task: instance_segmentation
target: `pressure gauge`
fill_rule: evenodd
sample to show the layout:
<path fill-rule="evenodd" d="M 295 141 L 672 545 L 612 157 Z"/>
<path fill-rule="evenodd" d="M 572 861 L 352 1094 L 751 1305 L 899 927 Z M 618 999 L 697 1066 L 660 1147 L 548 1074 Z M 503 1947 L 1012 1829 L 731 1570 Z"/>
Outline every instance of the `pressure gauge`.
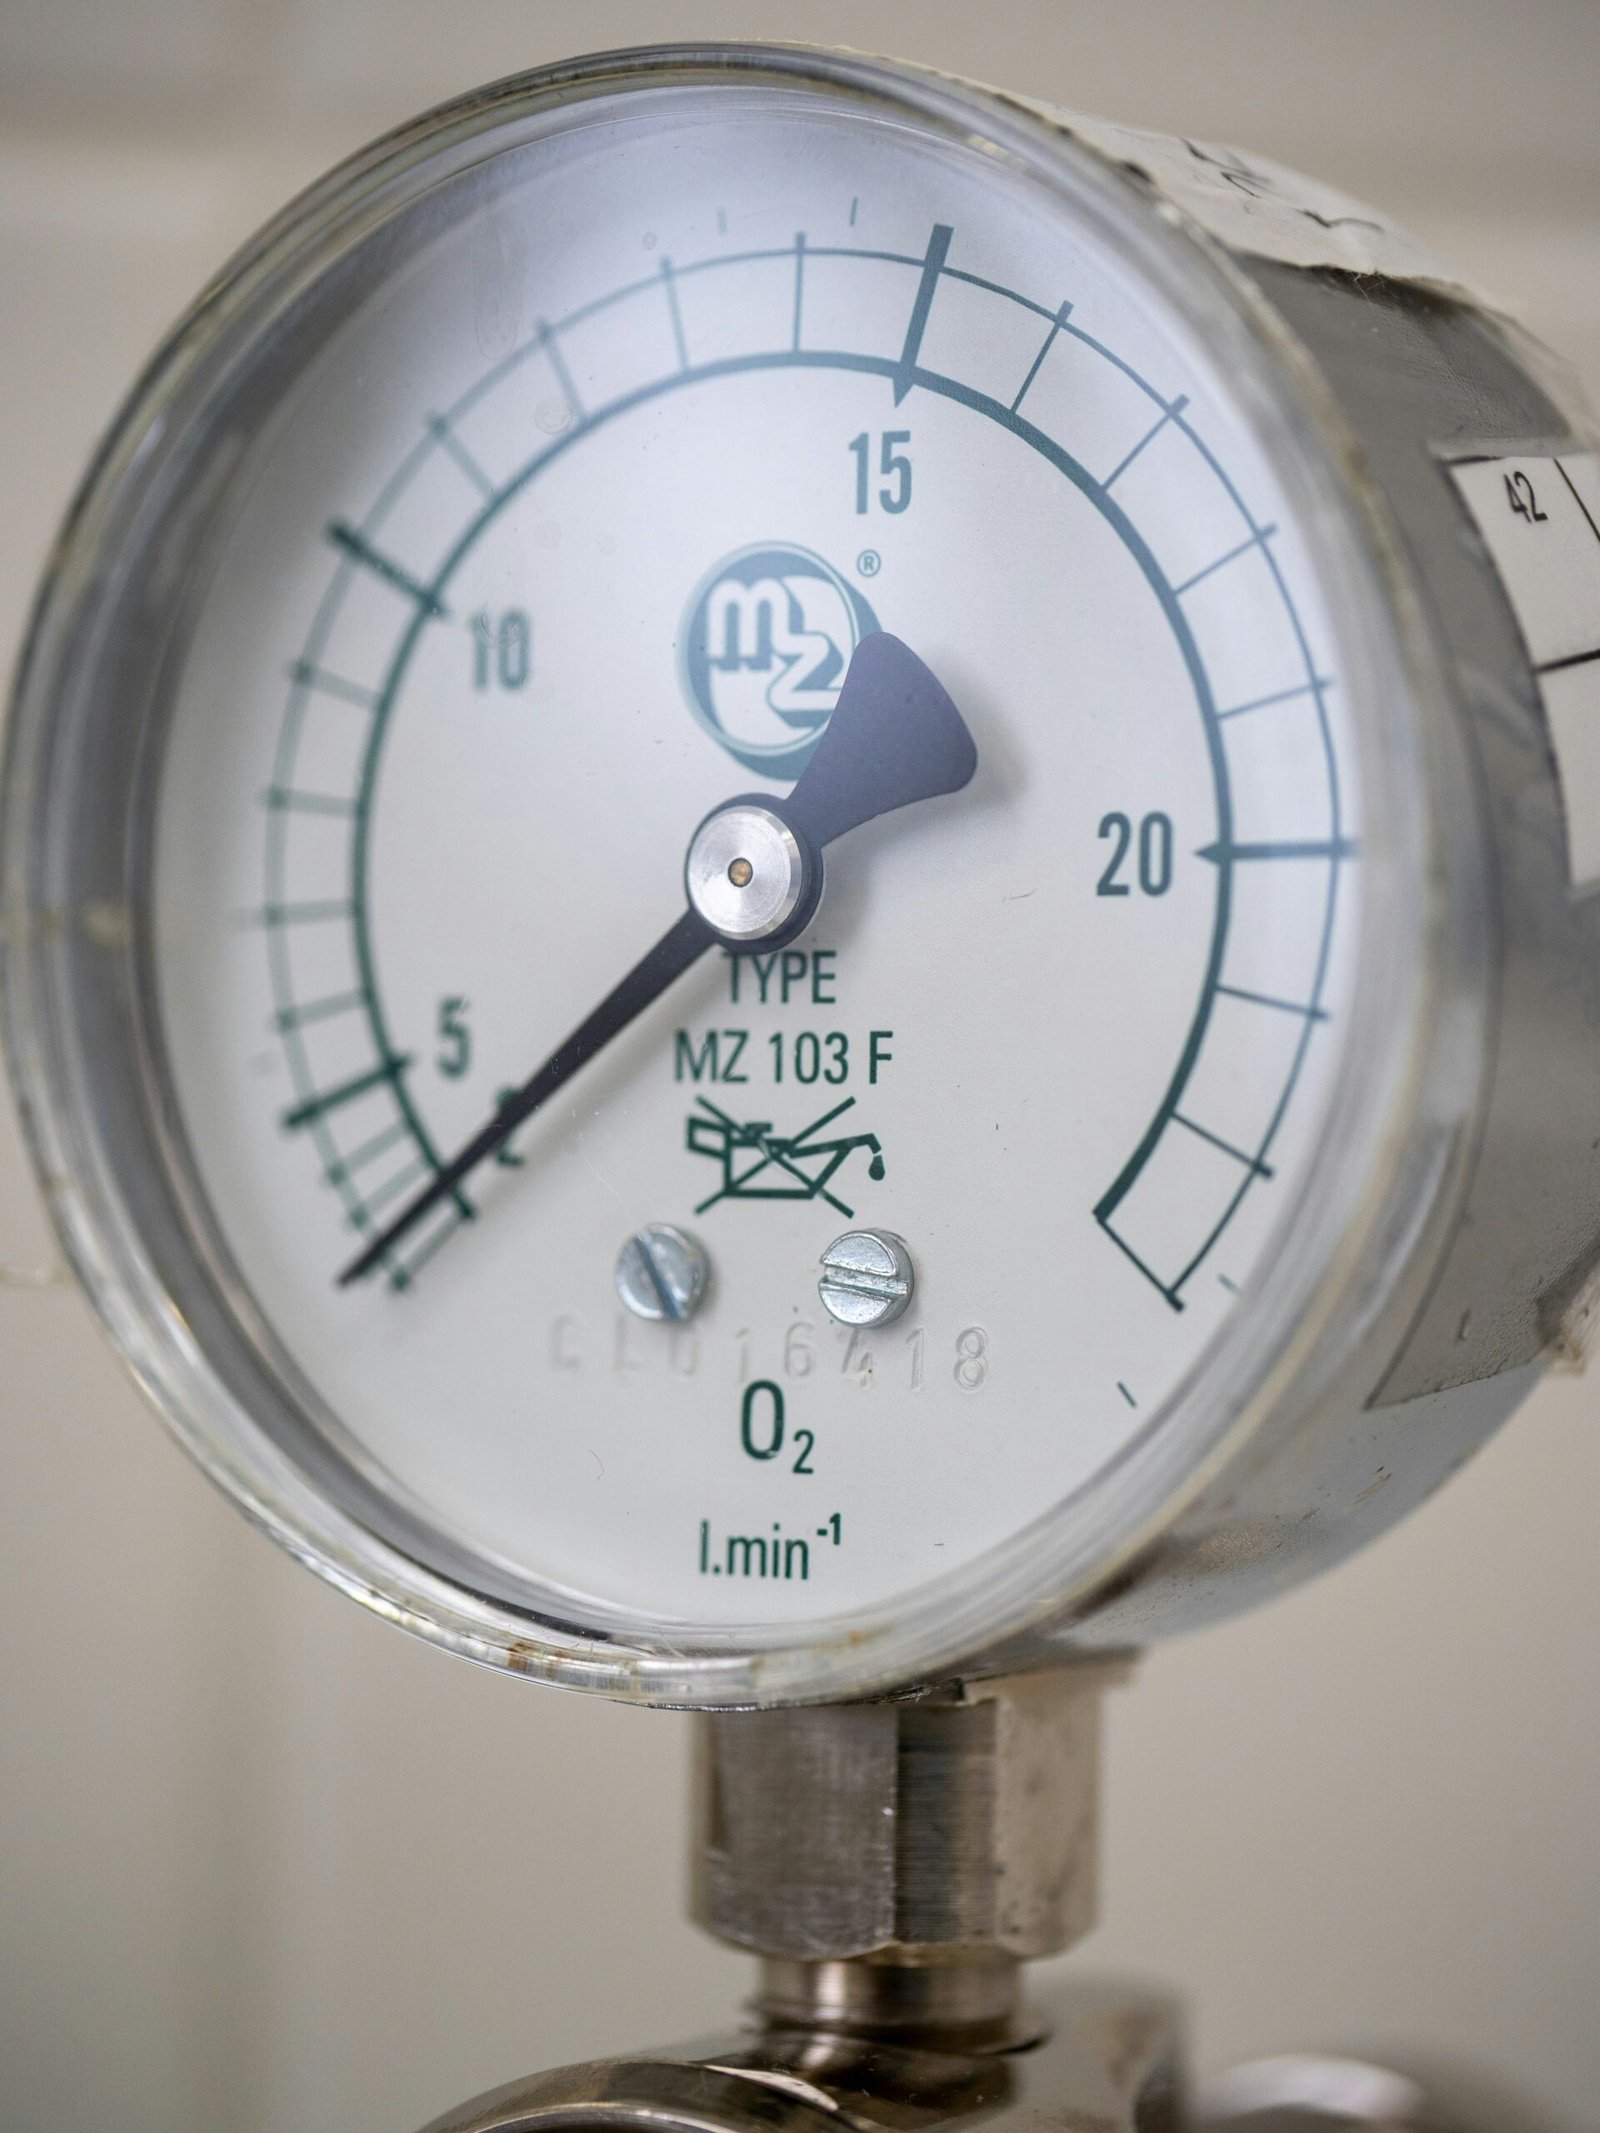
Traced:
<path fill-rule="evenodd" d="M 1547 359 L 1365 210 L 1245 156 L 1101 128 L 911 69 L 777 47 L 661 49 L 550 68 L 448 107 L 359 156 L 295 204 L 209 290 L 148 371 L 91 474 L 50 568 L 15 702 L 5 800 L 5 992 L 12 1059 L 42 1177 L 73 1261 L 137 1376 L 207 1471 L 294 1554 L 387 1616 L 480 1660 L 642 1701 L 731 1705 L 841 1697 L 1183 1626 L 1307 1574 L 1408 1509 L 1503 1416 L 1574 1322 L 1600 1238 L 1600 922 L 1582 893 L 1600 870 L 1600 488 L 1588 435 Z"/>

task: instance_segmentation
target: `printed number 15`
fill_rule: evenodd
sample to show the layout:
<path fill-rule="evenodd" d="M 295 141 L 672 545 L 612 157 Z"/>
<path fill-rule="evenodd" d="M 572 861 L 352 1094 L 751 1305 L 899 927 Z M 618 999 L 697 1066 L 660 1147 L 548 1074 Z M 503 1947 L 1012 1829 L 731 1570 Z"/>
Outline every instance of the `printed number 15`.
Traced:
<path fill-rule="evenodd" d="M 901 514 L 909 507 L 912 491 L 912 462 L 901 448 L 909 444 L 911 432 L 887 431 L 880 435 L 879 471 L 885 482 L 877 491 L 877 502 L 886 513 Z M 856 513 L 863 516 L 870 510 L 871 433 L 863 432 L 850 442 L 849 449 L 856 457 Z"/>

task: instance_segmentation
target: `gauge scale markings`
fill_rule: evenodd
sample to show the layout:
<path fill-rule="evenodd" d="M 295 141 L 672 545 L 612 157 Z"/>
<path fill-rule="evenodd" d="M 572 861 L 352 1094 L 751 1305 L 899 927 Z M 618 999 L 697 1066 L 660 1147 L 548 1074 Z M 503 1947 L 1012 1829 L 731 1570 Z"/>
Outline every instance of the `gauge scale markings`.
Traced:
<path fill-rule="evenodd" d="M 660 1702 L 870 1694 L 1094 1620 L 1109 1642 L 1330 1556 L 1396 1504 L 1369 1491 L 1376 1459 L 1414 1495 L 1448 1449 L 1386 1417 L 1384 1402 L 1500 1352 L 1462 1309 L 1471 1223 L 1426 1168 L 1442 1117 L 1495 1173 L 1490 1241 L 1559 1201 L 1543 1149 L 1527 1184 L 1483 1094 L 1520 1054 L 1500 1039 L 1497 944 L 1478 937 L 1486 833 L 1507 900 L 1577 964 L 1570 922 L 1522 866 L 1561 857 L 1548 755 L 1520 752 L 1540 814 L 1468 821 L 1448 776 L 1473 727 L 1449 643 L 1453 588 L 1471 595 L 1505 716 L 1537 741 L 1537 700 L 1494 590 L 1498 538 L 1537 562 L 1600 494 L 1556 427 L 1462 472 L 1480 544 L 1420 430 L 1440 390 L 1384 402 L 1393 452 L 1355 376 L 1406 376 L 1399 290 L 1259 264 L 1258 237 L 1338 252 L 1385 233 L 1192 176 L 1193 157 L 903 71 L 780 50 L 707 65 L 668 53 L 505 85 L 334 174 L 177 335 L 118 435 L 149 449 L 100 463 L 24 674 L 11 800 L 85 925 L 45 938 L 37 887 L 11 883 L 8 1000 L 73 1240 L 139 1370 L 227 1486 L 334 1579 L 474 1654 Z M 977 773 L 839 852 L 819 925 L 779 833 L 865 648 L 897 640 L 926 665 L 971 732 Z M 553 1042 L 586 1026 L 684 901 L 720 942 L 795 925 L 772 961 L 673 971 L 533 1102 Z M 907 1331 L 833 1334 L 859 1233 L 904 1247 Z M 632 1242 L 675 1232 L 708 1278 L 672 1330 L 617 1272 Z M 1576 724 L 1595 696 L 1573 609 L 1525 633 L 1555 727 Z M 1480 410 L 1511 402 L 1534 376 L 1486 322 L 1466 365 Z M 142 615 L 169 631 L 117 721 L 110 685 Z M 1329 1516 L 1283 1527 L 1282 1557 L 1238 1552 L 1299 1498 Z M 1417 538 L 1384 548 L 1364 479 Z"/>
<path fill-rule="evenodd" d="M 306 1562 L 390 1617 L 482 1660 L 651 1703 L 745 1708 L 877 1695 L 1189 1626 L 1330 1561 L 1419 1500 L 1516 1402 L 1553 1333 L 1540 1268 L 1594 1269 L 1600 1102 L 1578 1073 L 1600 926 L 1599 458 L 1555 375 L 1399 233 L 1309 182 L 879 61 L 733 46 L 572 61 L 456 102 L 333 172 L 221 275 L 139 383 L 62 534 L 20 673 L 5 788 L 4 1020 L 35 1152 L 73 1261 L 142 1382 L 218 1481 Z M 971 760 L 935 780 L 930 732 L 847 678 L 903 653 L 951 708 Z M 682 903 L 723 944 L 778 946 L 736 986 L 637 957 Z M 703 1281 L 640 1287 L 629 1254 L 670 1236 Z M 816 850 L 899 809 L 838 857 L 818 947 Z M 1485 687 L 1514 749 L 1476 748 Z M 896 1302 L 905 1334 L 832 1322 Z M 884 1257 L 904 1274 L 892 1299 L 855 1281 Z"/>
<path fill-rule="evenodd" d="M 373 713 L 357 791 L 348 803 L 356 828 L 355 876 L 364 885 L 366 830 L 383 733 L 421 629 L 444 614 L 442 588 L 489 522 L 554 459 L 600 426 L 676 385 L 702 383 L 756 369 L 824 366 L 886 377 L 898 403 L 914 386 L 946 396 L 1010 428 L 1076 482 L 1135 554 L 1177 629 L 1177 599 L 1226 566 L 1258 549 L 1266 557 L 1302 650 L 1305 639 L 1269 547 L 1272 525 L 1257 525 L 1186 417 L 1187 395 L 1164 400 L 1131 367 L 1071 324 L 1071 303 L 1050 308 L 947 263 L 954 230 L 938 224 L 923 256 L 810 245 L 803 233 L 795 240 L 794 344 L 789 350 L 677 368 L 677 372 L 588 411 L 559 352 L 562 331 L 651 284 L 632 282 L 555 323 L 541 322 L 532 340 L 493 369 L 445 415 L 426 419 L 426 439 L 446 452 L 480 495 L 481 509 L 429 580 L 381 550 L 375 536 L 402 483 L 399 476 L 359 531 L 338 520 L 329 532 L 341 548 L 415 607 L 380 689 L 345 683 L 345 701 L 369 700 Z M 1353 843 L 1337 834 L 1325 840 L 1234 843 L 1227 835 L 1201 850 L 1219 874 L 1217 925 L 1200 1003 L 1166 1098 L 1134 1154 L 1095 1209 L 1096 1220 L 1174 1308 L 1186 1281 L 1227 1226 L 1250 1184 L 1272 1174 L 1264 1158 L 1291 1096 L 1304 1054 L 1303 1044 L 1253 1153 L 1238 1153 L 1247 1175 L 1226 1199 L 1221 1217 L 1172 1275 L 1156 1272 L 1113 1219 L 1154 1162 L 1166 1127 L 1176 1123 L 1205 1134 L 1209 1129 L 1178 1116 L 1178 1105 L 1199 1058 L 1215 995 L 1252 996 L 1222 983 L 1229 919 L 1229 872 L 1234 861 L 1322 858 L 1330 862 L 1328 908 L 1304 1014 L 1305 1033 L 1327 1016 L 1319 1001 L 1334 913 L 1337 864 L 1355 855 Z M 1229 550 L 1173 586 L 1107 492 L 1169 427 L 1181 432 L 1227 489 L 1250 531 Z M 1072 335 L 1124 372 L 1161 409 L 1157 418 L 1100 483 L 1016 411 L 1062 334 Z M 943 276 L 948 275 L 1046 319 L 1047 335 L 1010 404 L 917 363 Z M 918 270 L 919 279 L 899 354 L 893 359 L 801 345 L 806 257 L 881 261 Z M 501 378 L 539 349 L 548 355 L 574 418 L 573 425 L 499 486 L 458 438 L 456 424 Z M 1213 709 L 1203 665 L 1184 629 L 1181 640 L 1209 735 L 1221 825 L 1228 825 L 1228 765 L 1217 729 L 1222 719 L 1310 696 L 1327 735 L 1321 697 L 1327 685 L 1306 660 L 1306 678 L 1220 713 Z M 684 277 L 781 255 L 763 251 L 703 260 L 653 277 L 669 295 L 675 338 L 688 358 L 675 284 Z M 363 972 L 362 1000 L 382 1052 L 388 1039 L 371 976 L 363 890 L 357 897 L 358 956 Z M 425 1161 L 438 1171 L 442 1163 L 402 1086 L 389 1086 Z M 309 653 L 296 666 L 296 682 L 309 686 L 318 668 Z M 370 1210 L 352 1201 L 349 1214 L 358 1228 L 370 1228 Z M 1337 781 L 1329 751 L 1330 809 L 1337 823 Z M 463 1196 L 457 1209 L 464 1218 L 473 1211 Z M 337 1147 L 323 1151 L 338 1169 Z M 284 1031 L 304 1028 L 304 1014 Z M 1220 1151 L 1231 1144 L 1212 1134 Z"/>

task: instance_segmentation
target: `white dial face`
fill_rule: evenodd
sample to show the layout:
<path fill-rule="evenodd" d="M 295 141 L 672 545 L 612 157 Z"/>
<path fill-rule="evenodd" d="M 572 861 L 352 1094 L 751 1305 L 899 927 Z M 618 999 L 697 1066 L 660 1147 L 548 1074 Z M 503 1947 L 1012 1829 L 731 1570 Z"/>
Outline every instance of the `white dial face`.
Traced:
<path fill-rule="evenodd" d="M 1335 647 L 1302 531 L 1225 375 L 1111 249 L 1005 164 L 807 93 L 688 90 L 604 109 L 498 159 L 319 344 L 238 478 L 246 493 L 204 592 L 164 756 L 154 870 L 155 971 L 176 1104 L 216 1228 L 262 1315 L 368 1475 L 506 1578 L 643 1625 L 803 1625 L 937 1584 L 1083 1489 L 1147 1429 L 1241 1302 L 1298 1202 L 1344 1045 L 1360 874 L 1353 757 Z M 821 909 L 787 947 L 702 953 L 354 1281 L 338 1282 L 684 913 L 688 841 L 723 801 L 788 795 L 821 745 L 856 646 L 881 629 L 908 645 L 954 699 L 978 753 L 964 789 L 888 812 L 830 845 Z M 818 1299 L 821 1258 L 846 1231 L 903 1239 L 915 1294 L 892 1324 L 841 1325 Z M 683 1231 L 709 1268 L 704 1300 L 677 1324 L 631 1310 L 615 1281 L 622 1247 L 652 1223 Z"/>

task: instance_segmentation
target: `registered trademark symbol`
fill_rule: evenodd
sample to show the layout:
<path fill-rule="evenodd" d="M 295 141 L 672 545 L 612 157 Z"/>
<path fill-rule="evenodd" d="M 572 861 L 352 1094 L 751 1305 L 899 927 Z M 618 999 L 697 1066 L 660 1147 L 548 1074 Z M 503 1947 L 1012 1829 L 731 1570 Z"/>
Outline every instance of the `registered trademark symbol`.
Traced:
<path fill-rule="evenodd" d="M 856 560 L 857 571 L 863 577 L 870 578 L 876 576 L 882 568 L 882 558 L 878 551 L 870 547 L 860 552 Z"/>

